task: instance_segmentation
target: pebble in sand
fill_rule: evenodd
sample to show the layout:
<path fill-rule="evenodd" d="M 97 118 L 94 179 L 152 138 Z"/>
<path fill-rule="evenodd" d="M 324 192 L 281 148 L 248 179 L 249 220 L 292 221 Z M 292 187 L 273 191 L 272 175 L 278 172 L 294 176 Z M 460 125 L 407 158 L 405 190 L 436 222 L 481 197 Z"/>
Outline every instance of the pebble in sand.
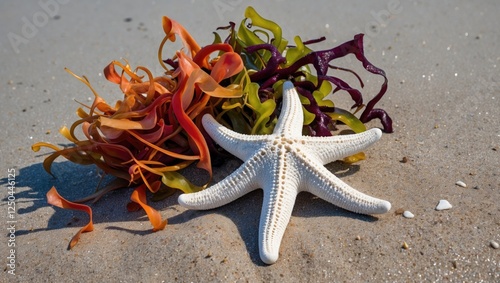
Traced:
<path fill-rule="evenodd" d="M 411 212 L 407 210 L 403 212 L 403 217 L 408 218 L 414 218 L 414 214 Z"/>
<path fill-rule="evenodd" d="M 490 243 L 491 247 L 495 249 L 499 249 L 500 248 L 500 244 L 492 240 L 491 242 L 490 240 Z"/>
<path fill-rule="evenodd" d="M 452 207 L 452 205 L 446 200 L 440 200 L 438 204 L 435 209 L 439 211 L 441 210 L 445 210 L 453 208 Z"/>

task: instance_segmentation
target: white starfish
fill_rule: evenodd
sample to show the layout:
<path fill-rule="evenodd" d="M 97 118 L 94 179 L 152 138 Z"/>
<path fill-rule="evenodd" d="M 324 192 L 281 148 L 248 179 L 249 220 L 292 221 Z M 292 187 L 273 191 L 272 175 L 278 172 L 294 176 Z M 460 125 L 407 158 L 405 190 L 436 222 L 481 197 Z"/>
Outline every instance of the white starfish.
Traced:
<path fill-rule="evenodd" d="M 368 214 L 379 214 L 388 212 L 392 206 L 389 202 L 366 195 L 354 189 L 342 181 L 329 171 L 323 165 L 356 153 L 365 149 L 380 139 L 382 132 L 378 127 L 358 134 L 324 137 L 302 136 L 303 114 L 299 97 L 292 83 L 287 81 L 283 86 L 283 107 L 277 124 L 272 135 L 246 135 L 234 132 L 221 125 L 210 115 L 205 115 L 202 120 L 204 128 L 216 142 L 229 152 L 245 162 L 234 172 L 218 183 L 200 192 L 180 195 L 178 200 L 181 205 L 190 209 L 205 210 L 222 206 L 258 188 L 262 188 L 264 193 L 259 230 L 259 247 L 261 260 L 267 264 L 274 264 L 279 256 L 280 244 L 291 215 L 297 194 L 302 191 L 307 191 L 337 206 L 357 213 Z"/>

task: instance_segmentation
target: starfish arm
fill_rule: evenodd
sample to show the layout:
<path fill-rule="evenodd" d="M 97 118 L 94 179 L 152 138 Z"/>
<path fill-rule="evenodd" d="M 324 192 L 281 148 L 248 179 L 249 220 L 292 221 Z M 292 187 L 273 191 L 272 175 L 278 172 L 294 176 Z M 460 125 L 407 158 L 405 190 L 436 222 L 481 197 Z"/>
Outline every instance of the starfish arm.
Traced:
<path fill-rule="evenodd" d="M 267 264 L 274 264 L 278 259 L 281 242 L 292 213 L 295 200 L 297 196 L 298 190 L 290 190 L 290 186 L 286 189 L 283 187 L 286 185 L 279 184 L 279 189 L 268 189 L 264 188 L 264 199 L 262 205 L 262 209 L 260 217 L 259 236 L 259 251 L 261 260 Z"/>
<path fill-rule="evenodd" d="M 286 81 L 283 85 L 283 99 L 282 112 L 279 117 L 278 121 L 273 132 L 275 134 L 283 134 L 290 137 L 297 137 L 302 136 L 303 114 L 302 105 L 300 101 L 299 96 L 292 82 Z"/>
<path fill-rule="evenodd" d="M 187 194 L 182 194 L 178 197 L 178 201 L 181 206 L 191 209 L 200 210 L 206 210 L 216 208 L 222 206 L 235 200 L 255 189 L 259 188 L 259 183 L 256 181 L 262 170 L 261 160 L 257 158 L 253 158 L 243 164 L 231 174 L 221 181 L 214 185 L 206 189 L 199 192 Z"/>
<path fill-rule="evenodd" d="M 356 190 L 341 180 L 325 168 L 326 167 L 317 165 L 319 166 L 309 167 L 303 171 L 304 177 L 303 188 L 307 191 L 337 206 L 350 211 L 362 214 L 382 214 L 388 212 L 392 205 L 387 201 L 372 197 Z"/>
<path fill-rule="evenodd" d="M 341 135 L 326 137 L 321 137 L 305 136 L 300 138 L 304 142 L 304 146 L 308 152 L 313 152 L 320 161 L 324 164 L 332 162 L 357 153 L 366 149 L 380 139 L 382 135 L 381 129 L 374 128 L 358 134 Z"/>
<path fill-rule="evenodd" d="M 263 188 L 264 194 L 263 203 L 261 213 L 259 231 L 259 249 L 261 260 L 267 264 L 272 264 L 276 262 L 279 256 L 279 251 L 282 239 L 291 216 L 297 195 L 299 191 L 298 187 L 300 182 L 299 175 L 296 169 L 288 163 L 286 157 L 273 163 L 276 165 L 281 162 L 281 165 L 275 166 L 274 174 L 272 180 L 267 180 Z"/>
<path fill-rule="evenodd" d="M 202 123 L 207 133 L 211 136 L 213 140 L 226 150 L 241 160 L 246 160 L 255 154 L 255 153 L 266 141 L 270 137 L 267 135 L 247 135 L 238 133 L 223 126 L 219 123 L 209 114 L 205 114 L 202 119 Z"/>

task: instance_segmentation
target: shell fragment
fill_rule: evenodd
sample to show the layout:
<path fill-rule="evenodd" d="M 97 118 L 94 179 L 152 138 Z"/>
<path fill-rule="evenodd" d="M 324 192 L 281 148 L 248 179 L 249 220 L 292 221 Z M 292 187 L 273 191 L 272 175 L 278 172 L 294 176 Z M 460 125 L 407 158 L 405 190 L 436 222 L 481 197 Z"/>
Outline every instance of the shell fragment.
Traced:
<path fill-rule="evenodd" d="M 452 205 L 446 200 L 440 200 L 438 204 L 435 209 L 439 211 L 441 210 L 445 210 L 453 208 L 452 207 Z"/>

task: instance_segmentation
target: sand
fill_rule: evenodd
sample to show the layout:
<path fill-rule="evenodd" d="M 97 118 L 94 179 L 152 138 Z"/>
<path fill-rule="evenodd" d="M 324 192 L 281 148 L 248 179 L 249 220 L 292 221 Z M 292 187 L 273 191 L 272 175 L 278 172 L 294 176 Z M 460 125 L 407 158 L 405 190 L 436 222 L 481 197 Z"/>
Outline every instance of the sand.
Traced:
<path fill-rule="evenodd" d="M 500 88 L 499 83 L 500 5 L 495 1 L 443 1 L 436 3 L 421 1 L 316 1 L 314 5 L 301 1 L 164 1 L 117 1 L 97 2 L 42 0 L 0 2 L 0 85 L 1 161 L 0 222 L 4 228 L 0 251 L 4 270 L 0 276 L 1 282 L 386 282 L 498 282 L 500 278 L 500 250 L 492 248 L 490 241 L 500 242 Z M 54 185 L 67 199 L 76 199 L 92 192 L 100 178 L 95 168 L 78 166 L 61 159 L 54 166 L 55 180 L 43 171 L 44 153 L 33 153 L 29 147 L 35 142 L 68 143 L 57 131 L 61 125 L 70 125 L 75 120 L 76 100 L 86 102 L 93 96 L 87 88 L 64 71 L 64 67 L 88 77 L 97 91 L 110 101 L 120 98 L 120 91 L 102 77 L 102 68 L 111 61 L 126 58 L 133 65 L 145 65 L 158 75 L 161 71 L 156 58 L 157 47 L 163 36 L 160 16 L 168 15 L 182 23 L 202 45 L 212 42 L 211 31 L 232 21 L 239 22 L 247 5 L 252 5 L 264 16 L 282 25 L 286 39 L 300 34 L 303 39 L 328 38 L 314 48 L 328 48 L 349 40 L 358 32 L 366 33 L 365 52 L 370 61 L 387 72 L 390 90 L 377 106 L 386 110 L 394 120 L 394 133 L 384 135 L 378 143 L 366 151 L 367 159 L 351 166 L 336 162 L 326 166 L 343 180 L 362 192 L 390 201 L 393 207 L 389 213 L 375 217 L 359 215 L 340 209 L 309 194 L 299 195 L 282 243 L 278 262 L 268 267 L 259 259 L 257 242 L 262 193 L 257 191 L 221 208 L 202 212 L 186 210 L 178 205 L 175 197 L 153 204 L 170 223 L 165 230 L 153 234 L 148 220 L 142 212 L 129 213 L 125 210 L 132 188 L 114 192 L 93 205 L 95 231 L 84 234 L 75 249 L 66 250 L 69 240 L 87 220 L 87 215 L 48 206 L 44 195 Z M 215 181 L 224 178 L 241 163 L 230 160 L 215 170 Z M 15 171 L 15 214 L 9 201 L 8 173 Z M 366 90 L 373 93 L 379 82 L 378 77 L 363 77 L 368 80 Z M 447 199 L 453 206 L 450 210 L 435 211 L 440 199 Z M 397 210 L 410 210 L 415 218 L 404 218 Z M 334 98 L 348 106 L 346 94 Z M 466 188 L 455 185 L 460 180 L 467 184 Z M 181 46 L 173 44 L 169 49 L 173 52 Z M 376 120 L 368 127 L 381 127 Z M 13 254 L 15 265 L 7 266 Z M 349 59 L 343 62 L 357 64 L 356 60 Z"/>

